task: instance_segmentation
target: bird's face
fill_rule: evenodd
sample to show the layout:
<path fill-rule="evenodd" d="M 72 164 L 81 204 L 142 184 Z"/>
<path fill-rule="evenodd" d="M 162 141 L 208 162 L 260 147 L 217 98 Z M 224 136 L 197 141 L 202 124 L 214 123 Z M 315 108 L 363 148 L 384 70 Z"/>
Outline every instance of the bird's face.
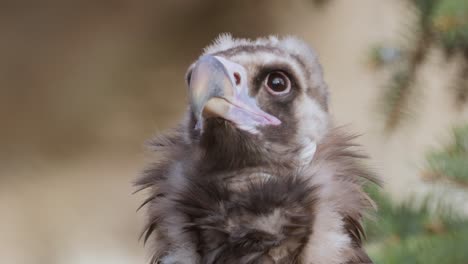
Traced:
<path fill-rule="evenodd" d="M 254 42 L 233 39 L 228 35 L 223 35 L 188 69 L 187 77 L 193 129 L 202 137 L 242 138 L 242 142 L 231 140 L 231 144 L 244 144 L 251 139 L 257 140 L 255 146 L 288 146 L 308 152 L 315 150 L 314 143 L 322 137 L 328 127 L 327 87 L 323 80 L 321 68 L 313 51 L 305 43 L 293 38 L 279 39 L 275 38 L 261 39 Z"/>

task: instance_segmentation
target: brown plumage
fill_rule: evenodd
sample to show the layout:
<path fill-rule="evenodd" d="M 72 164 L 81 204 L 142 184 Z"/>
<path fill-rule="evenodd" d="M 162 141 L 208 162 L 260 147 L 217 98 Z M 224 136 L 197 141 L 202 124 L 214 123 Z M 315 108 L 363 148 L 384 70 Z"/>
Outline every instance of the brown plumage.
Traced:
<path fill-rule="evenodd" d="M 374 204 L 361 188 L 367 181 L 376 181 L 373 175 L 360 163 L 364 157 L 352 141 L 354 137 L 343 132 L 344 128 L 333 128 L 328 113 L 328 90 L 323 79 L 321 68 L 314 53 L 306 44 L 294 38 L 278 39 L 274 37 L 252 41 L 232 38 L 224 34 L 211 46 L 207 48 L 204 55 L 190 67 L 187 75 L 191 106 L 186 119 L 173 131 L 152 141 L 149 146 L 158 153 L 158 160 L 148 168 L 137 182 L 139 189 L 149 189 L 149 198 L 142 204 L 147 206 L 149 220 L 143 235 L 145 242 L 151 238 L 152 263 L 198 263 L 202 264 L 231 263 L 325 264 L 372 263 L 361 247 L 364 234 L 361 224 L 362 217 Z"/>

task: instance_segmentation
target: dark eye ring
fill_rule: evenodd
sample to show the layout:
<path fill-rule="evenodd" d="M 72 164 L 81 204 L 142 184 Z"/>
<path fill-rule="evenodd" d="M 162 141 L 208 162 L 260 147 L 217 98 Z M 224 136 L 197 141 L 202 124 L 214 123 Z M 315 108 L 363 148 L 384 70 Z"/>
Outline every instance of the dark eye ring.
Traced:
<path fill-rule="evenodd" d="M 274 95 L 280 95 L 288 93 L 291 89 L 291 82 L 287 75 L 281 71 L 274 71 L 269 73 L 265 79 L 265 86 L 267 89 L 267 91 Z"/>

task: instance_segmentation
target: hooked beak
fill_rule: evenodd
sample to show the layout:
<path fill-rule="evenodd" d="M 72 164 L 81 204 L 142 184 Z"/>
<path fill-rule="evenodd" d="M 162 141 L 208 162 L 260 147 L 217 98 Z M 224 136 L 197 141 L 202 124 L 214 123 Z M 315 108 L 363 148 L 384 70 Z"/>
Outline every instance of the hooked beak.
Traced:
<path fill-rule="evenodd" d="M 256 133 L 258 126 L 275 125 L 281 124 L 281 121 L 272 115 L 268 114 L 258 107 L 256 100 L 248 95 L 247 76 L 245 68 L 238 64 L 218 56 L 205 55 L 198 60 L 192 72 L 189 82 L 189 98 L 192 112 L 197 120 L 197 128 L 202 129 L 204 120 L 209 118 L 216 117 L 222 118 L 231 122 L 240 129 Z"/>

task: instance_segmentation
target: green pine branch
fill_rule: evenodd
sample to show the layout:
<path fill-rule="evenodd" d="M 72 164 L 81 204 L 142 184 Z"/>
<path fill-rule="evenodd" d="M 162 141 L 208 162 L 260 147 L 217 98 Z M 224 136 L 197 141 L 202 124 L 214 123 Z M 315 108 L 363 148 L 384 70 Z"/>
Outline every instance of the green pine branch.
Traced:
<path fill-rule="evenodd" d="M 400 264 L 404 263 L 413 264 L 432 264 L 430 263 L 464 264 L 468 263 L 468 252 L 465 248 L 468 243 L 468 220 L 459 217 L 446 211 L 430 211 L 428 202 L 419 207 L 413 206 L 411 200 L 405 203 L 397 205 L 385 194 L 372 189 L 371 195 L 376 201 L 379 207 L 378 217 L 373 221 L 368 221 L 365 226 L 368 238 L 368 243 L 366 247 L 372 259 L 378 264 Z"/>
<path fill-rule="evenodd" d="M 405 114 L 409 112 L 408 107 L 411 102 L 411 96 L 419 70 L 424 63 L 431 47 L 441 48 L 446 51 L 447 58 L 460 54 L 463 60 L 460 66 L 460 70 L 453 91 L 458 105 L 464 104 L 467 100 L 468 96 L 468 1 L 464 0 L 408 0 L 416 9 L 418 19 L 414 28 L 410 26 L 411 35 L 416 37 L 408 39 L 412 43 L 407 43 L 402 46 L 407 46 L 410 48 L 398 48 L 394 50 L 403 51 L 397 62 L 393 64 L 394 72 L 382 95 L 383 100 L 383 112 L 385 115 L 385 125 L 386 131 L 392 132 L 401 122 Z M 385 59 L 380 51 L 373 48 L 371 52 L 371 56 L 372 64 L 378 66 L 385 66 Z"/>
<path fill-rule="evenodd" d="M 375 248 L 370 254 L 373 255 L 373 259 L 376 264 L 460 264 L 464 264 L 468 263 L 468 251 L 466 247 L 468 244 L 468 225 L 461 229 L 440 235 L 426 234 L 413 236 L 401 241 L 383 245 L 379 248 Z"/>
<path fill-rule="evenodd" d="M 453 264 L 468 264 L 468 220 L 460 214 L 456 214 L 454 210 L 437 204 L 441 198 L 434 194 L 428 196 L 423 204 L 417 207 L 415 198 L 400 204 L 395 204 L 388 195 L 373 188 L 369 190 L 370 195 L 376 202 L 379 208 L 378 216 L 375 221 L 368 221 L 365 225 L 368 238 L 367 250 L 376 264 L 399 264 L 403 263 L 414 264 L 438 264 L 442 263 Z M 464 189 L 468 184 L 468 125 L 453 128 L 452 141 L 443 148 L 429 153 L 427 157 L 427 170 L 425 174 L 438 175 L 431 179 L 436 184 L 443 181 L 451 181 L 455 187 L 460 187 L 468 193 L 468 189 Z"/>
<path fill-rule="evenodd" d="M 453 130 L 453 141 L 446 147 L 442 150 L 430 152 L 427 157 L 428 165 L 428 172 L 426 172 L 427 178 L 431 180 L 444 179 L 452 182 L 462 187 L 468 187 L 468 125 L 458 127 Z"/>

